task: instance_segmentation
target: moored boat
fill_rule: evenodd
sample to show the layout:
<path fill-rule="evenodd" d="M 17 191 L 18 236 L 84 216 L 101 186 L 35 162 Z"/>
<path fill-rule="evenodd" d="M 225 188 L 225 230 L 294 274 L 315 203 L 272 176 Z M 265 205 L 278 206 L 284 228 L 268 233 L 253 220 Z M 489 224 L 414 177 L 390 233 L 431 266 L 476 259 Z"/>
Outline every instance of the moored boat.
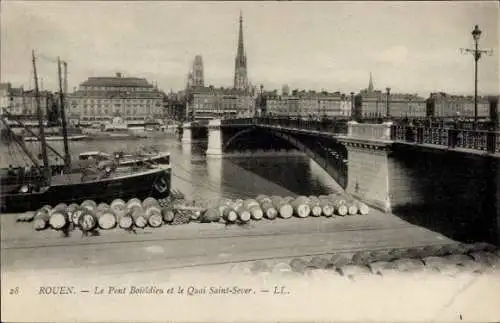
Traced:
<path fill-rule="evenodd" d="M 115 198 L 128 199 L 132 197 L 143 198 L 147 197 L 164 198 L 170 194 L 171 176 L 169 167 L 160 167 L 157 163 L 147 162 L 147 158 L 141 159 L 142 163 L 133 160 L 123 163 L 119 162 L 119 158 L 102 163 L 86 163 L 79 161 L 81 165 L 72 164 L 68 141 L 68 135 L 65 116 L 61 74 L 61 63 L 58 58 L 60 108 L 64 147 L 64 156 L 47 144 L 44 130 L 43 117 L 40 106 L 35 57 L 33 51 L 33 71 L 35 82 L 35 94 L 39 125 L 38 135 L 24 125 L 25 130 L 32 136 L 36 137 L 41 145 L 41 151 L 40 158 L 36 158 L 25 145 L 23 140 L 15 135 L 7 121 L 10 114 L 5 108 L 0 117 L 0 121 L 9 133 L 13 140 L 22 150 L 32 163 L 33 167 L 12 167 L 2 169 L 1 176 L 0 208 L 2 212 L 21 212 L 36 209 L 44 205 L 50 205 L 78 203 L 88 199 L 96 201 L 109 203 Z M 49 165 L 48 149 L 64 161 L 64 165 Z M 163 157 L 163 161 L 169 163 L 171 159 Z M 44 160 L 42 166 L 38 159 Z"/>
<path fill-rule="evenodd" d="M 116 152 L 112 154 L 107 153 L 99 151 L 90 151 L 79 154 L 79 160 L 93 160 L 98 161 L 116 160 L 120 166 L 142 165 L 149 164 L 155 164 L 163 167 L 170 166 L 170 153 L 166 152 L 159 152 L 155 153 L 147 152 L 136 153 Z"/>

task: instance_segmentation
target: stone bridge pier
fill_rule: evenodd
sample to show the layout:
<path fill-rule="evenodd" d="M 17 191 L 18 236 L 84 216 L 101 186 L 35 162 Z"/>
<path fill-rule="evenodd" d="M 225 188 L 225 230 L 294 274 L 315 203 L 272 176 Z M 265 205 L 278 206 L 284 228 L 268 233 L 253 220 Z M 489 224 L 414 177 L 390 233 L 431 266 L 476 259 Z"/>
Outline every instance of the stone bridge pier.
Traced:
<path fill-rule="evenodd" d="M 221 119 L 214 119 L 209 121 L 208 128 L 208 144 L 206 154 L 206 158 L 222 158 L 223 154 L 223 138 L 221 128 Z"/>
<path fill-rule="evenodd" d="M 389 174 L 389 160 L 388 155 L 392 142 L 390 139 L 392 123 L 389 122 L 381 124 L 359 124 L 353 120 L 348 123 L 348 131 L 347 136 L 339 136 L 338 140 L 346 146 L 348 154 L 348 171 L 346 192 L 372 206 L 387 212 L 392 212 L 390 195 Z"/>
<path fill-rule="evenodd" d="M 181 143 L 184 145 L 190 145 L 192 142 L 192 126 L 190 122 L 189 122 L 182 124 L 182 128 Z"/>

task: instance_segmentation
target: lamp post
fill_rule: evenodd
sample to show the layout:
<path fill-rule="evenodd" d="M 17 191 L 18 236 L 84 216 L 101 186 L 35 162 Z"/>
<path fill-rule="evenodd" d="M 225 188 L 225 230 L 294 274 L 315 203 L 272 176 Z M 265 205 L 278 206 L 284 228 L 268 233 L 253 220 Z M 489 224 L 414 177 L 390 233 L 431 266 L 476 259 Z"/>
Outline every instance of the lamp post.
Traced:
<path fill-rule="evenodd" d="M 464 53 L 470 53 L 473 55 L 475 64 L 474 69 L 474 124 L 477 125 L 478 115 L 477 99 L 478 85 L 478 62 L 482 55 L 483 54 L 487 54 L 491 55 L 493 51 L 489 50 L 479 50 L 479 40 L 482 32 L 476 24 L 471 34 L 474 41 L 474 49 L 460 49 Z"/>
<path fill-rule="evenodd" d="M 386 98 L 386 117 L 389 118 L 390 116 L 390 107 L 389 103 L 390 93 L 391 88 L 389 87 L 386 88 L 387 93 Z"/>

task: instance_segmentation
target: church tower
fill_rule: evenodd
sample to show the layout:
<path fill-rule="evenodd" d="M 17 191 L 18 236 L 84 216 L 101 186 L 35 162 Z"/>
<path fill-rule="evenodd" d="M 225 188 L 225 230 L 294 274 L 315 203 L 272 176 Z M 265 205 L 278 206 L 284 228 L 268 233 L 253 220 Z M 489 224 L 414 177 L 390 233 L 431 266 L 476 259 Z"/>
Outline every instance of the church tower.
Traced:
<path fill-rule="evenodd" d="M 368 93 L 372 93 L 374 89 L 373 84 L 372 74 L 370 71 L 370 75 L 368 89 L 367 88 L 368 92 Z"/>
<path fill-rule="evenodd" d="M 247 67 L 247 63 L 245 54 L 244 50 L 243 33 L 243 19 L 240 11 L 239 26 L 239 36 L 238 41 L 237 54 L 235 60 L 234 85 L 234 89 L 244 90 L 248 90 Z"/>
<path fill-rule="evenodd" d="M 196 55 L 194 59 L 192 72 L 193 76 L 193 85 L 195 86 L 199 86 L 203 87 L 204 85 L 204 78 L 203 63 L 202 56 L 200 55 Z"/>

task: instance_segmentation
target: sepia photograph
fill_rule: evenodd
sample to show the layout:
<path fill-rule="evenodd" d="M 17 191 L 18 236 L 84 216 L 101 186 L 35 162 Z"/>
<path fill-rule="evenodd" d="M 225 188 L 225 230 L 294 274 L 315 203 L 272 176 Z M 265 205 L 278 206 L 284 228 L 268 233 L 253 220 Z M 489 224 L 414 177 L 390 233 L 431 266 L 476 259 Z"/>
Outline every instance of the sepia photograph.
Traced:
<path fill-rule="evenodd" d="M 8 0 L 0 2 L 0 222 L 1 322 L 424 322 L 500 322 L 500 6 L 498 1 L 85 1 Z"/>

